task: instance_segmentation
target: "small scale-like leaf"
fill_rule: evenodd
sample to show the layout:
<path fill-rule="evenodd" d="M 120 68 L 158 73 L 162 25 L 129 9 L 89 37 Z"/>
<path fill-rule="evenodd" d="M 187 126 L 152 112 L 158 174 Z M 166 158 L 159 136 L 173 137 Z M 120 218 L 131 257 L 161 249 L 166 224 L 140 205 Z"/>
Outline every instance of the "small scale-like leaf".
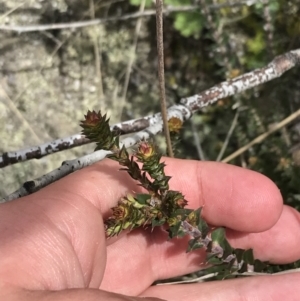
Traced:
<path fill-rule="evenodd" d="M 193 211 L 189 214 L 187 219 L 189 223 L 195 227 L 197 227 L 199 223 L 201 218 L 200 217 L 202 209 L 202 207 L 198 208 L 198 209 Z"/>
<path fill-rule="evenodd" d="M 180 232 L 180 230 L 181 222 L 178 222 L 178 223 L 168 229 L 169 234 L 169 238 L 172 238 L 177 237 L 183 235 Z"/>
<path fill-rule="evenodd" d="M 139 204 L 144 205 L 148 205 L 147 201 L 151 199 L 151 195 L 149 194 L 137 194 L 136 196 L 135 194 L 135 199 L 137 200 Z"/>
<path fill-rule="evenodd" d="M 267 262 L 263 262 L 257 259 L 255 259 L 254 262 L 254 271 L 260 272 L 265 270 L 268 266 L 268 263 Z"/>
<path fill-rule="evenodd" d="M 234 250 L 234 252 L 236 256 L 237 262 L 240 263 L 243 259 L 243 255 L 245 250 L 243 249 L 238 249 L 238 248 Z"/>
<path fill-rule="evenodd" d="M 217 244 L 222 248 L 224 252 L 224 256 L 226 257 L 234 251 L 228 242 L 225 235 L 225 228 L 221 227 L 212 231 L 211 236 L 213 244 Z"/>
<path fill-rule="evenodd" d="M 251 249 L 247 249 L 249 250 L 245 250 L 243 256 L 244 261 L 248 263 L 249 264 L 253 265 L 254 263 L 254 259 L 253 250 Z"/>
<path fill-rule="evenodd" d="M 160 218 L 162 219 L 153 219 L 152 222 L 152 228 L 159 226 L 165 225 L 163 224 L 166 222 L 165 218 Z"/>
<path fill-rule="evenodd" d="M 207 253 L 207 257 L 206 259 L 207 263 L 214 265 L 219 265 L 224 264 L 221 259 L 216 256 L 214 255 L 216 254 L 211 254 L 210 252 L 208 255 Z"/>
<path fill-rule="evenodd" d="M 188 243 L 188 247 L 186 252 L 188 253 L 189 252 L 203 247 L 203 245 L 199 240 L 199 238 L 193 238 L 195 239 L 191 239 Z"/>

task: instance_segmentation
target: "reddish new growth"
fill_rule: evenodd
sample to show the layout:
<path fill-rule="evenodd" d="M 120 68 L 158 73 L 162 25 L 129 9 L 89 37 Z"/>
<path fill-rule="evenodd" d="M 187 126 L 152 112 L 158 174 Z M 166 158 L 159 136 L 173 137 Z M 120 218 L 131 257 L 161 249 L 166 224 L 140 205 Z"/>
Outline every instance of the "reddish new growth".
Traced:
<path fill-rule="evenodd" d="M 96 126 L 101 119 L 103 118 L 99 110 L 97 114 L 96 111 L 88 111 L 86 116 L 84 114 L 85 120 L 83 120 L 81 124 L 84 126 Z"/>

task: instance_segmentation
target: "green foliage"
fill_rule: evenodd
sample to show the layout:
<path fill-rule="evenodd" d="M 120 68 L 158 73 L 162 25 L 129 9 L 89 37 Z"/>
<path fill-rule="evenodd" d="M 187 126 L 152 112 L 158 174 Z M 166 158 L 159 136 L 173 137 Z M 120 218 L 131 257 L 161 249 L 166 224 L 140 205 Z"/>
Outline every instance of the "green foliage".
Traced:
<path fill-rule="evenodd" d="M 143 0 L 130 0 L 130 4 L 137 6 L 140 6 Z M 152 0 L 146 0 L 145 7 L 150 7 L 152 4 Z"/>
<path fill-rule="evenodd" d="M 175 29 L 178 30 L 181 35 L 185 37 L 189 37 L 192 36 L 197 38 L 200 36 L 203 26 L 204 22 L 203 18 L 201 14 L 197 12 L 177 12 L 173 14 L 174 21 L 173 24 Z M 186 5 L 191 5 L 193 1 L 187 0 L 165 0 L 165 5 L 175 6 Z M 138 6 L 141 4 L 141 0 L 130 0 L 130 4 Z M 151 6 L 151 0 L 146 1 L 146 6 Z"/>
<path fill-rule="evenodd" d="M 190 13 L 188 12 L 181 12 L 176 14 L 174 18 L 174 28 L 178 30 L 184 37 L 188 37 L 192 36 L 199 37 L 199 34 L 200 36 L 203 25 L 203 19 L 201 15 L 199 13 L 195 12 Z"/>
<path fill-rule="evenodd" d="M 264 50 L 266 46 L 266 43 L 264 35 L 262 32 L 257 32 L 256 36 L 254 38 L 250 39 L 247 40 L 247 47 L 248 51 L 254 53 L 252 54 L 257 54 Z"/>

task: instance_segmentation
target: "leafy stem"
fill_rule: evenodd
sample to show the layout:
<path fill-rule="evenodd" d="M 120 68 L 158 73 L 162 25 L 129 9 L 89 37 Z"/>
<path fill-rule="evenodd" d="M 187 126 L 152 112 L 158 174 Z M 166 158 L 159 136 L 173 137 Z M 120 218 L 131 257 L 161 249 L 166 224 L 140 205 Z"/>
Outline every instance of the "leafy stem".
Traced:
<path fill-rule="evenodd" d="M 233 249 L 228 242 L 225 235 L 225 228 L 221 227 L 216 228 L 208 225 L 201 215 L 202 207 L 196 210 L 186 209 L 187 201 L 181 192 L 169 189 L 169 181 L 171 177 L 166 175 L 164 171 L 165 164 L 161 160 L 161 156 L 152 142 L 141 141 L 131 156 L 124 146 L 120 148 L 118 133 L 111 131 L 109 125 L 109 119 L 100 113 L 89 111 L 81 123 L 83 134 L 96 143 L 96 150 L 101 149 L 113 151 L 108 157 L 119 162 L 125 171 L 148 192 L 134 195 L 128 194 L 119 200 L 117 205 L 112 208 L 112 214 L 105 222 L 107 238 L 114 236 L 125 230 L 132 230 L 140 227 L 153 229 L 160 226 L 165 225 L 170 238 L 188 236 L 190 237 L 187 248 L 187 252 L 202 248 L 206 251 L 208 264 L 224 266 L 223 271 L 224 275 L 236 272 L 262 271 L 267 265 L 254 258 L 252 250 Z M 179 129 L 177 120 L 169 120 L 170 128 L 177 133 Z"/>

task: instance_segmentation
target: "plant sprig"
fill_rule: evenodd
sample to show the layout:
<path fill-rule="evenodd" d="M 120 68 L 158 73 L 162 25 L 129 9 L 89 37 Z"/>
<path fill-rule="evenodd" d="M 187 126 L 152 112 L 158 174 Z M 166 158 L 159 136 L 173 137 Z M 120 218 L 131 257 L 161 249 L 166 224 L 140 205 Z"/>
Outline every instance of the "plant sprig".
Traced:
<path fill-rule="evenodd" d="M 181 192 L 169 189 L 169 181 L 171 177 L 166 175 L 164 171 L 165 164 L 161 161 L 161 157 L 153 142 L 141 141 L 131 156 L 124 146 L 120 147 L 118 133 L 111 131 L 107 117 L 99 112 L 89 111 L 81 123 L 82 133 L 96 144 L 96 150 L 101 149 L 113 151 L 108 157 L 118 162 L 126 172 L 144 188 L 149 193 L 142 193 L 134 195 L 128 194 L 119 200 L 118 204 L 112 208 L 112 214 L 105 222 L 107 238 L 118 235 L 125 230 L 132 230 L 140 227 L 153 229 L 165 225 L 170 239 L 176 237 L 191 236 L 187 248 L 187 252 L 202 248 L 206 250 L 208 264 L 224 266 L 223 271 L 224 276 L 234 272 L 262 271 L 266 268 L 266 264 L 254 258 L 252 249 L 245 250 L 232 248 L 226 239 L 224 227 L 212 227 L 201 217 L 202 206 L 196 210 L 186 209 L 187 201 Z M 170 128 L 173 132 L 178 132 L 182 124 L 175 118 L 169 120 Z"/>

